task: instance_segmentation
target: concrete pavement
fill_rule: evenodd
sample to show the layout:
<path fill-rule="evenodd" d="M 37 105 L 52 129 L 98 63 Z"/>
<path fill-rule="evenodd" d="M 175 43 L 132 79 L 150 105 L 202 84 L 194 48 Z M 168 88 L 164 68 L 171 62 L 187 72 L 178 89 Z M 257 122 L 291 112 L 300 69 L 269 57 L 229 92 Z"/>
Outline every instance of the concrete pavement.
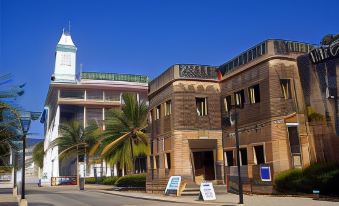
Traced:
<path fill-rule="evenodd" d="M 0 183 L 0 205 L 3 206 L 16 206 L 18 205 L 17 198 L 13 196 L 12 184 L 10 183 Z"/>
<path fill-rule="evenodd" d="M 189 196 L 175 197 L 156 194 L 149 194 L 144 192 L 112 191 L 112 186 L 98 185 L 86 185 L 85 190 L 84 191 L 80 191 L 77 186 L 38 187 L 35 185 L 29 184 L 25 186 L 27 190 L 26 197 L 30 206 L 98 206 L 105 205 L 122 206 L 147 205 L 172 206 L 181 205 L 185 206 L 192 205 L 217 205 L 230 206 L 237 205 L 238 200 L 238 196 L 234 194 L 229 194 L 217 195 L 217 200 L 215 201 L 204 202 L 197 200 L 197 197 L 193 196 Z M 257 195 L 245 195 L 244 198 L 245 205 L 258 206 L 294 206 L 298 205 L 317 206 L 339 206 L 339 202 L 324 201 L 314 200 L 310 198 L 294 197 L 281 197 Z M 11 206 L 17 205 L 17 200 L 12 195 L 12 188 L 0 188 L 0 205 Z"/>
<path fill-rule="evenodd" d="M 174 202 L 186 204 L 196 204 L 219 205 L 227 206 L 238 205 L 238 195 L 229 193 L 227 194 L 217 195 L 217 200 L 213 201 L 201 201 L 195 196 L 184 196 L 178 197 L 168 196 L 156 194 L 151 194 L 140 192 L 132 192 L 124 191 L 126 192 L 117 191 L 101 190 L 97 190 L 103 193 L 122 196 L 126 197 L 130 197 L 137 198 L 145 200 L 153 200 L 170 202 Z M 331 201 L 314 200 L 311 198 L 297 197 L 285 196 L 287 197 L 282 197 L 263 195 L 244 195 L 244 201 L 245 205 L 256 206 L 296 206 L 300 205 L 315 206 L 339 206 L 339 202 Z"/>
<path fill-rule="evenodd" d="M 94 188 L 86 187 L 86 191 L 81 191 L 75 186 L 46 187 L 41 187 L 39 188 L 34 185 L 30 186 L 26 186 L 27 190 L 26 197 L 29 203 L 29 206 L 129 206 L 144 205 L 167 206 L 177 206 L 179 205 L 188 206 L 191 204 L 172 203 L 153 200 L 144 200 L 136 198 L 130 197 L 124 197 L 116 195 L 110 194 L 106 194 L 99 191 L 105 191 L 106 187 Z"/>

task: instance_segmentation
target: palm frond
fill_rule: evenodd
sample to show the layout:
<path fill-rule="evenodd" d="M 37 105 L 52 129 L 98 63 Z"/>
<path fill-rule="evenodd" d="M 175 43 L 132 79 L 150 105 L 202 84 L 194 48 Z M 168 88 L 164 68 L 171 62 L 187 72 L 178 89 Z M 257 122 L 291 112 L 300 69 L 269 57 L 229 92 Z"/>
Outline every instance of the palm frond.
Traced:
<path fill-rule="evenodd" d="M 100 155 L 103 156 L 117 144 L 129 135 L 132 133 L 130 132 L 129 132 L 125 134 L 117 138 L 117 139 L 110 143 L 106 146 L 103 149 L 103 150 Z"/>
<path fill-rule="evenodd" d="M 34 163 L 38 165 L 38 167 L 42 168 L 43 166 L 44 150 L 44 141 L 42 141 L 38 143 L 34 146 L 32 153 L 32 158 L 34 162 Z"/>

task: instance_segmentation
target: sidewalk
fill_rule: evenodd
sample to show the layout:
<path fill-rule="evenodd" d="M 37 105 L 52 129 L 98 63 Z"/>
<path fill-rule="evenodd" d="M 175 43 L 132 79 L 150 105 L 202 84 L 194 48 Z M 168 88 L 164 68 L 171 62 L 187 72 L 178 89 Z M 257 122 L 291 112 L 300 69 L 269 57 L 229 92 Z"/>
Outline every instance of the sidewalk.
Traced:
<path fill-rule="evenodd" d="M 12 186 L 13 185 L 9 184 L 0 183 L 0 205 L 3 206 L 18 206 L 17 198 L 13 196 L 12 190 Z"/>
<path fill-rule="evenodd" d="M 197 196 L 183 196 L 179 197 L 167 196 L 160 194 L 151 194 L 143 192 L 129 192 L 101 190 L 97 190 L 97 191 L 108 194 L 137 198 L 142 199 L 159 201 L 164 202 L 172 202 L 181 203 L 198 204 L 217 205 L 230 206 L 237 205 L 238 199 L 238 195 L 229 193 L 227 194 L 217 195 L 217 200 L 213 201 L 199 201 Z M 310 198 L 296 197 L 281 197 L 261 195 L 244 195 L 244 205 L 257 206 L 294 206 L 298 205 L 317 206 L 338 206 L 339 202 L 324 201 L 318 200 L 314 200 Z"/>

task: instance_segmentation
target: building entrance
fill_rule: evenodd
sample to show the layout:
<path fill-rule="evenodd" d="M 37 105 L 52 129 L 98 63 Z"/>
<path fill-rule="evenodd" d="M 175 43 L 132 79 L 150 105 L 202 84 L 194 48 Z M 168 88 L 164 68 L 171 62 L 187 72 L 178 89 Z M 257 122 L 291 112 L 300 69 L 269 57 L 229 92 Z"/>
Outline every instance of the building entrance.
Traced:
<path fill-rule="evenodd" d="M 194 166 L 196 181 L 196 182 L 200 180 L 215 180 L 214 160 L 214 158 L 213 151 L 203 151 L 199 152 L 193 152 Z"/>

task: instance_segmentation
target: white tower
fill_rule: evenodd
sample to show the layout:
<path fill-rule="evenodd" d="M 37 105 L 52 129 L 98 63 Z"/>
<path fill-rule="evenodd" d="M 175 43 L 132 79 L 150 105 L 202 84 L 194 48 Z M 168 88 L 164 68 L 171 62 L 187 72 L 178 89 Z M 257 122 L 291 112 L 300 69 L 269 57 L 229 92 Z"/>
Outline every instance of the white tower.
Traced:
<path fill-rule="evenodd" d="M 71 35 L 67 32 L 63 31 L 62 35 L 58 43 L 56 48 L 55 63 L 55 67 L 54 74 L 52 77 L 52 81 L 61 82 L 75 82 L 76 80 L 76 53 L 77 49 L 72 40 Z"/>

